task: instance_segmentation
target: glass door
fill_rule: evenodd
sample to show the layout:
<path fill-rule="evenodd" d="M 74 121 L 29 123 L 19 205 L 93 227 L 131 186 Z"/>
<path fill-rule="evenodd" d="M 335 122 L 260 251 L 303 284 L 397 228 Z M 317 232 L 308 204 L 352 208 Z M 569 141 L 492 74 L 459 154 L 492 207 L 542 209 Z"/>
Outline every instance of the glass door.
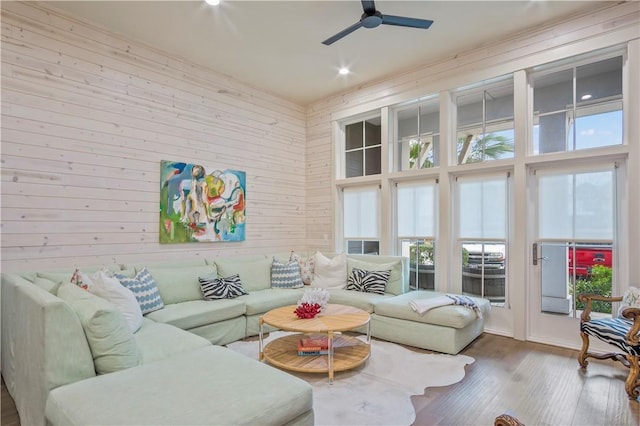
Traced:
<path fill-rule="evenodd" d="M 616 194 L 616 168 L 612 165 L 600 165 L 592 167 L 569 170 L 535 170 L 532 177 L 532 204 L 534 237 L 530 252 L 531 256 L 529 339 L 552 344 L 580 347 L 579 320 L 584 306 L 577 297 L 582 293 L 593 293 L 610 296 L 615 272 Z M 612 311 L 611 304 L 598 304 L 594 307 L 592 316 L 610 316 Z"/>

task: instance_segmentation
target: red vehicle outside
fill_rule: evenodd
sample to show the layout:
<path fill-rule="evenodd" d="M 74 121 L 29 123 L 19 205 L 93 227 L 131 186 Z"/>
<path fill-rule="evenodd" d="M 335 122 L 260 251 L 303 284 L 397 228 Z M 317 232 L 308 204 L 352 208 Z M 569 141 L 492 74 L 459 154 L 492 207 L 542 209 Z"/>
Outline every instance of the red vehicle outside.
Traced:
<path fill-rule="evenodd" d="M 575 251 L 575 263 L 574 260 L 574 251 L 572 248 L 568 248 L 568 254 L 569 272 L 570 276 L 573 276 L 574 268 L 576 277 L 585 277 L 590 275 L 592 267 L 596 265 L 607 266 L 605 267 L 612 268 L 612 251 L 611 247 L 604 247 L 576 246 Z"/>

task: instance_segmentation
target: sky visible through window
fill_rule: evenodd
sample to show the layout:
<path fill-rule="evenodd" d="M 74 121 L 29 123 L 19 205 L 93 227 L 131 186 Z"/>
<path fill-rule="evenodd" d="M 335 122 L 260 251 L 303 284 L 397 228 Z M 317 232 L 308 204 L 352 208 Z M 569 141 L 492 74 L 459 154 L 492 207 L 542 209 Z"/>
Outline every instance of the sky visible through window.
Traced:
<path fill-rule="evenodd" d="M 622 120 L 623 114 L 622 110 L 617 110 L 603 113 L 590 115 L 578 118 L 575 125 L 577 133 L 576 140 L 576 149 L 585 149 L 616 145 L 622 145 Z M 539 153 L 540 144 L 539 137 L 539 125 L 534 125 L 533 130 L 534 152 Z M 568 150 L 572 150 L 573 129 L 571 129 L 568 136 Z"/>

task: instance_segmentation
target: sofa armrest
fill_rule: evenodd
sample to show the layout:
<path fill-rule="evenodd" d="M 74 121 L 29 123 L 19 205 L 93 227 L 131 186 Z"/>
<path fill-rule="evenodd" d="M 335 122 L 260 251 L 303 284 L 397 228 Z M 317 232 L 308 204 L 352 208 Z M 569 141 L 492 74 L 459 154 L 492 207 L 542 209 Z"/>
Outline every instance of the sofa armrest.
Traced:
<path fill-rule="evenodd" d="M 49 391 L 63 385 L 95 376 L 93 360 L 82 326 L 77 316 L 65 302 L 18 275 L 2 273 L 2 370 L 9 392 L 14 398 L 22 424 L 37 425 L 44 425 L 44 407 Z"/>

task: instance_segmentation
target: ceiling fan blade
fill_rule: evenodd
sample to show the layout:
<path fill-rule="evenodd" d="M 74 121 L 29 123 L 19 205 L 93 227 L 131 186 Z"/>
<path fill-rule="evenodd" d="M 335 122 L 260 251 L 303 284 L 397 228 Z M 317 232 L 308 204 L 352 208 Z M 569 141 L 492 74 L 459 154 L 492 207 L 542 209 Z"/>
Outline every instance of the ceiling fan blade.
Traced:
<path fill-rule="evenodd" d="M 398 26 L 427 29 L 433 24 L 433 20 L 429 20 L 414 18 L 398 16 L 388 15 L 382 15 L 382 24 L 393 25 Z"/>
<path fill-rule="evenodd" d="M 356 23 L 334 35 L 322 42 L 322 44 L 329 45 L 330 45 L 344 37 L 350 34 L 362 26 L 362 21 L 360 21 Z"/>
<path fill-rule="evenodd" d="M 361 0 L 364 12 L 368 14 L 372 14 L 376 11 L 374 2 L 373 0 L 367 1 L 369 0 Z"/>

